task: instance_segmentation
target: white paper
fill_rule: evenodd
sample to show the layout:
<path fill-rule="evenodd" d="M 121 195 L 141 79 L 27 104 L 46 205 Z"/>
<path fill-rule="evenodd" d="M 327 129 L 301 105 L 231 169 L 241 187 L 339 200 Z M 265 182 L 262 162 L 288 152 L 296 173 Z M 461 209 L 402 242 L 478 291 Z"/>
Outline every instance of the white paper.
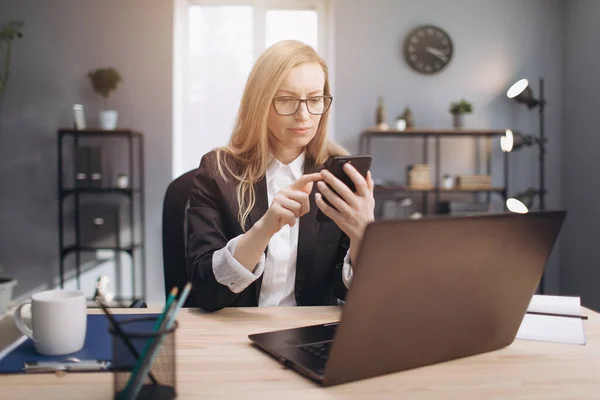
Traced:
<path fill-rule="evenodd" d="M 583 345 L 586 341 L 583 329 L 583 322 L 581 318 L 563 317 L 530 314 L 526 314 L 517 333 L 516 339 L 534 340 Z M 580 316 L 580 297 L 549 296 L 538 295 L 534 295 L 527 310 L 529 311 Z"/>
<path fill-rule="evenodd" d="M 553 313 L 579 316 L 581 313 L 580 297 L 555 296 L 543 295 L 534 295 L 528 307 L 527 311 L 543 312 L 548 313 Z"/>

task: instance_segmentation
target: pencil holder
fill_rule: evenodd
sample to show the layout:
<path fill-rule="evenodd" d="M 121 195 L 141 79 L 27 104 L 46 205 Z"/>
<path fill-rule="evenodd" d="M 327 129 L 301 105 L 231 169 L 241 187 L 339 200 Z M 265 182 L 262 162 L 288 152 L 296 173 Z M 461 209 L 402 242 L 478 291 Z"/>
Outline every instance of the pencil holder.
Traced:
<path fill-rule="evenodd" d="M 160 331 L 153 331 L 159 316 L 153 316 L 119 321 L 123 336 L 110 327 L 110 331 L 112 338 L 112 358 L 114 393 L 114 399 L 158 399 L 163 400 L 176 398 L 176 349 L 175 333 L 178 326 L 176 321 L 171 328 Z M 141 381 L 140 377 L 145 365 L 150 365 L 149 373 Z M 155 357 L 152 363 L 148 364 L 151 360 L 154 348 Z M 138 365 L 138 357 L 142 358 L 143 362 Z M 132 389 L 137 387 L 139 389 L 135 395 L 136 391 Z M 135 384 L 137 379 L 140 384 Z"/>

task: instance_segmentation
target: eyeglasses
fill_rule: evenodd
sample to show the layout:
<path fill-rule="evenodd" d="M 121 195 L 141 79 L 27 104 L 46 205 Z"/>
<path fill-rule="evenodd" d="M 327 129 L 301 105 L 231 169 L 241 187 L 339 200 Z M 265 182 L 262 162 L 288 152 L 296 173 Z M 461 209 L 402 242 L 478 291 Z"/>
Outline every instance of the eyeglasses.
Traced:
<path fill-rule="evenodd" d="M 307 109 L 310 114 L 317 115 L 321 115 L 327 112 L 333 100 L 332 96 L 316 96 L 305 99 L 301 99 L 289 96 L 282 96 L 273 98 L 273 105 L 275 110 L 279 115 L 286 116 L 295 114 L 298 110 L 301 103 L 306 103 Z"/>

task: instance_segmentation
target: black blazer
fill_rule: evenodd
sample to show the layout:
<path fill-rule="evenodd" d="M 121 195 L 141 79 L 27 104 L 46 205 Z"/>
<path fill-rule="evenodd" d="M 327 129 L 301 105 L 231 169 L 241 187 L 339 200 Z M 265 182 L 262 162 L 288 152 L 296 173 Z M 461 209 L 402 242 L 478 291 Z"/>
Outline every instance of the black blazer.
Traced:
<path fill-rule="evenodd" d="M 238 207 L 236 196 L 237 181 L 232 178 L 225 181 L 218 171 L 216 161 L 216 151 L 212 151 L 203 157 L 195 177 L 187 213 L 188 220 L 187 245 L 187 276 L 193 287 L 191 295 L 194 305 L 209 311 L 213 311 L 232 306 L 241 307 L 258 305 L 262 276 L 237 295 L 227 287 L 217 282 L 213 273 L 212 264 L 213 253 L 226 245 L 229 240 L 243 233 L 242 227 L 237 219 Z M 342 280 L 343 260 L 349 248 L 349 239 L 332 220 L 319 223 L 315 218 L 317 208 L 314 197 L 316 186 L 314 184 L 310 199 L 310 212 L 300 218 L 295 285 L 295 299 L 298 306 L 337 305 L 337 299 L 345 299 L 346 288 Z M 262 217 L 268 208 L 266 181 L 264 177 L 255 184 L 256 203 L 248 218 L 247 230 Z M 236 171 L 243 167 L 235 162 L 231 156 L 225 155 L 223 160 Z M 318 167 L 305 167 L 305 173 L 316 172 Z"/>

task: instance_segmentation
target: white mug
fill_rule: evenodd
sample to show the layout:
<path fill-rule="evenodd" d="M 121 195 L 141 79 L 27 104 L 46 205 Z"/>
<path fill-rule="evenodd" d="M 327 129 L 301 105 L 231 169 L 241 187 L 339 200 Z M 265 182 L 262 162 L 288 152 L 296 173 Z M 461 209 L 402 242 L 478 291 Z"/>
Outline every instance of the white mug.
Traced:
<path fill-rule="evenodd" d="M 43 355 L 63 355 L 76 352 L 82 349 L 85 340 L 87 324 L 87 301 L 84 292 L 73 290 L 51 290 L 34 294 L 31 299 L 19 304 L 15 310 L 14 317 L 17 328 L 25 335 L 32 339 L 37 352 Z M 32 330 L 25 324 L 22 317 L 22 308 L 27 304 L 31 305 L 31 314 Z"/>

